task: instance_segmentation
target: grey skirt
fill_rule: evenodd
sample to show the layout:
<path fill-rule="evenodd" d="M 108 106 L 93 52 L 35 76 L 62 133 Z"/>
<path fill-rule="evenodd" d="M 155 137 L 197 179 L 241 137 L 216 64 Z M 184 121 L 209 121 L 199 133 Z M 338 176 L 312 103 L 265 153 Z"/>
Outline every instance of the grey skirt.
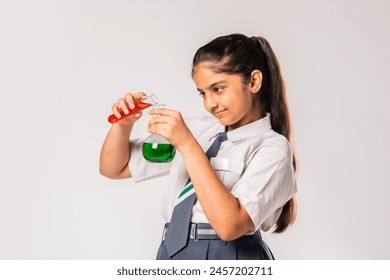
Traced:
<path fill-rule="evenodd" d="M 192 235 L 188 240 L 187 246 L 171 257 L 169 255 L 164 240 L 166 231 L 169 230 L 169 224 L 166 224 L 164 230 L 162 241 L 159 248 L 156 259 L 159 260 L 171 260 L 169 259 L 178 260 L 274 260 L 274 256 L 266 243 L 262 240 L 260 232 L 258 231 L 251 235 L 245 235 L 235 240 L 229 241 L 223 241 L 216 235 Z M 209 224 L 196 224 L 198 229 L 213 229 Z"/>

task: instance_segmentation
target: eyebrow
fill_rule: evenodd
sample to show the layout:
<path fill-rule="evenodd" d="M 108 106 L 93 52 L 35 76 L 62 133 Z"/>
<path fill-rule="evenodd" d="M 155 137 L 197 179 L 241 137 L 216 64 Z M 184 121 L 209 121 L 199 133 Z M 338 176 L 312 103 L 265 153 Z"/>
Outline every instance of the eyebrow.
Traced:
<path fill-rule="evenodd" d="M 222 80 L 221 81 L 217 81 L 208 86 L 207 89 L 211 89 L 216 86 L 222 83 L 226 83 L 228 81 Z M 202 91 L 201 89 L 197 88 L 198 91 Z"/>

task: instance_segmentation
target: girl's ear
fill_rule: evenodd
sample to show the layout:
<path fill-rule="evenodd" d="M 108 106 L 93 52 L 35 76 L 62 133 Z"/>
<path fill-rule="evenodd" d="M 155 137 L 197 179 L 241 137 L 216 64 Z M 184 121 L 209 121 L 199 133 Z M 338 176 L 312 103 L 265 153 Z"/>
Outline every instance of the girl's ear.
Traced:
<path fill-rule="evenodd" d="M 251 75 L 250 84 L 250 88 L 252 93 L 258 93 L 261 87 L 262 83 L 262 79 L 263 77 L 262 72 L 256 69 L 257 70 L 252 71 Z"/>

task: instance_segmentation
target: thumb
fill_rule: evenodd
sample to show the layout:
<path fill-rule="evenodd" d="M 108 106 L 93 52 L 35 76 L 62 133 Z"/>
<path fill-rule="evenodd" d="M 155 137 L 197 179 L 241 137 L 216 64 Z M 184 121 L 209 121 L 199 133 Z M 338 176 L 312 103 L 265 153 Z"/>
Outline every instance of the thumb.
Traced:
<path fill-rule="evenodd" d="M 134 118 L 138 120 L 142 115 L 143 113 L 144 112 L 141 111 L 137 112 L 135 115 L 134 113 Z"/>

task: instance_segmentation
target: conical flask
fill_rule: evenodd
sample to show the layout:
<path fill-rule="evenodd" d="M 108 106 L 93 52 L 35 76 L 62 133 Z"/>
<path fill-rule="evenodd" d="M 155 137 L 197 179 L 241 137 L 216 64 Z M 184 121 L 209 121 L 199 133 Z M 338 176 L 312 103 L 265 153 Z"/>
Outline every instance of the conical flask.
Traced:
<path fill-rule="evenodd" d="M 147 137 L 144 141 L 142 148 L 142 152 L 143 156 L 147 161 L 155 163 L 166 163 L 171 162 L 174 157 L 176 153 L 175 147 L 164 137 L 157 134 L 152 134 Z M 164 107 L 164 104 L 154 104 L 153 107 Z"/>
<path fill-rule="evenodd" d="M 151 134 L 150 136 L 145 139 L 142 149 L 142 153 L 145 159 L 150 162 L 159 163 L 167 163 L 171 161 L 174 157 L 176 153 L 175 147 L 171 144 L 163 137 L 159 135 L 155 134 Z"/>

